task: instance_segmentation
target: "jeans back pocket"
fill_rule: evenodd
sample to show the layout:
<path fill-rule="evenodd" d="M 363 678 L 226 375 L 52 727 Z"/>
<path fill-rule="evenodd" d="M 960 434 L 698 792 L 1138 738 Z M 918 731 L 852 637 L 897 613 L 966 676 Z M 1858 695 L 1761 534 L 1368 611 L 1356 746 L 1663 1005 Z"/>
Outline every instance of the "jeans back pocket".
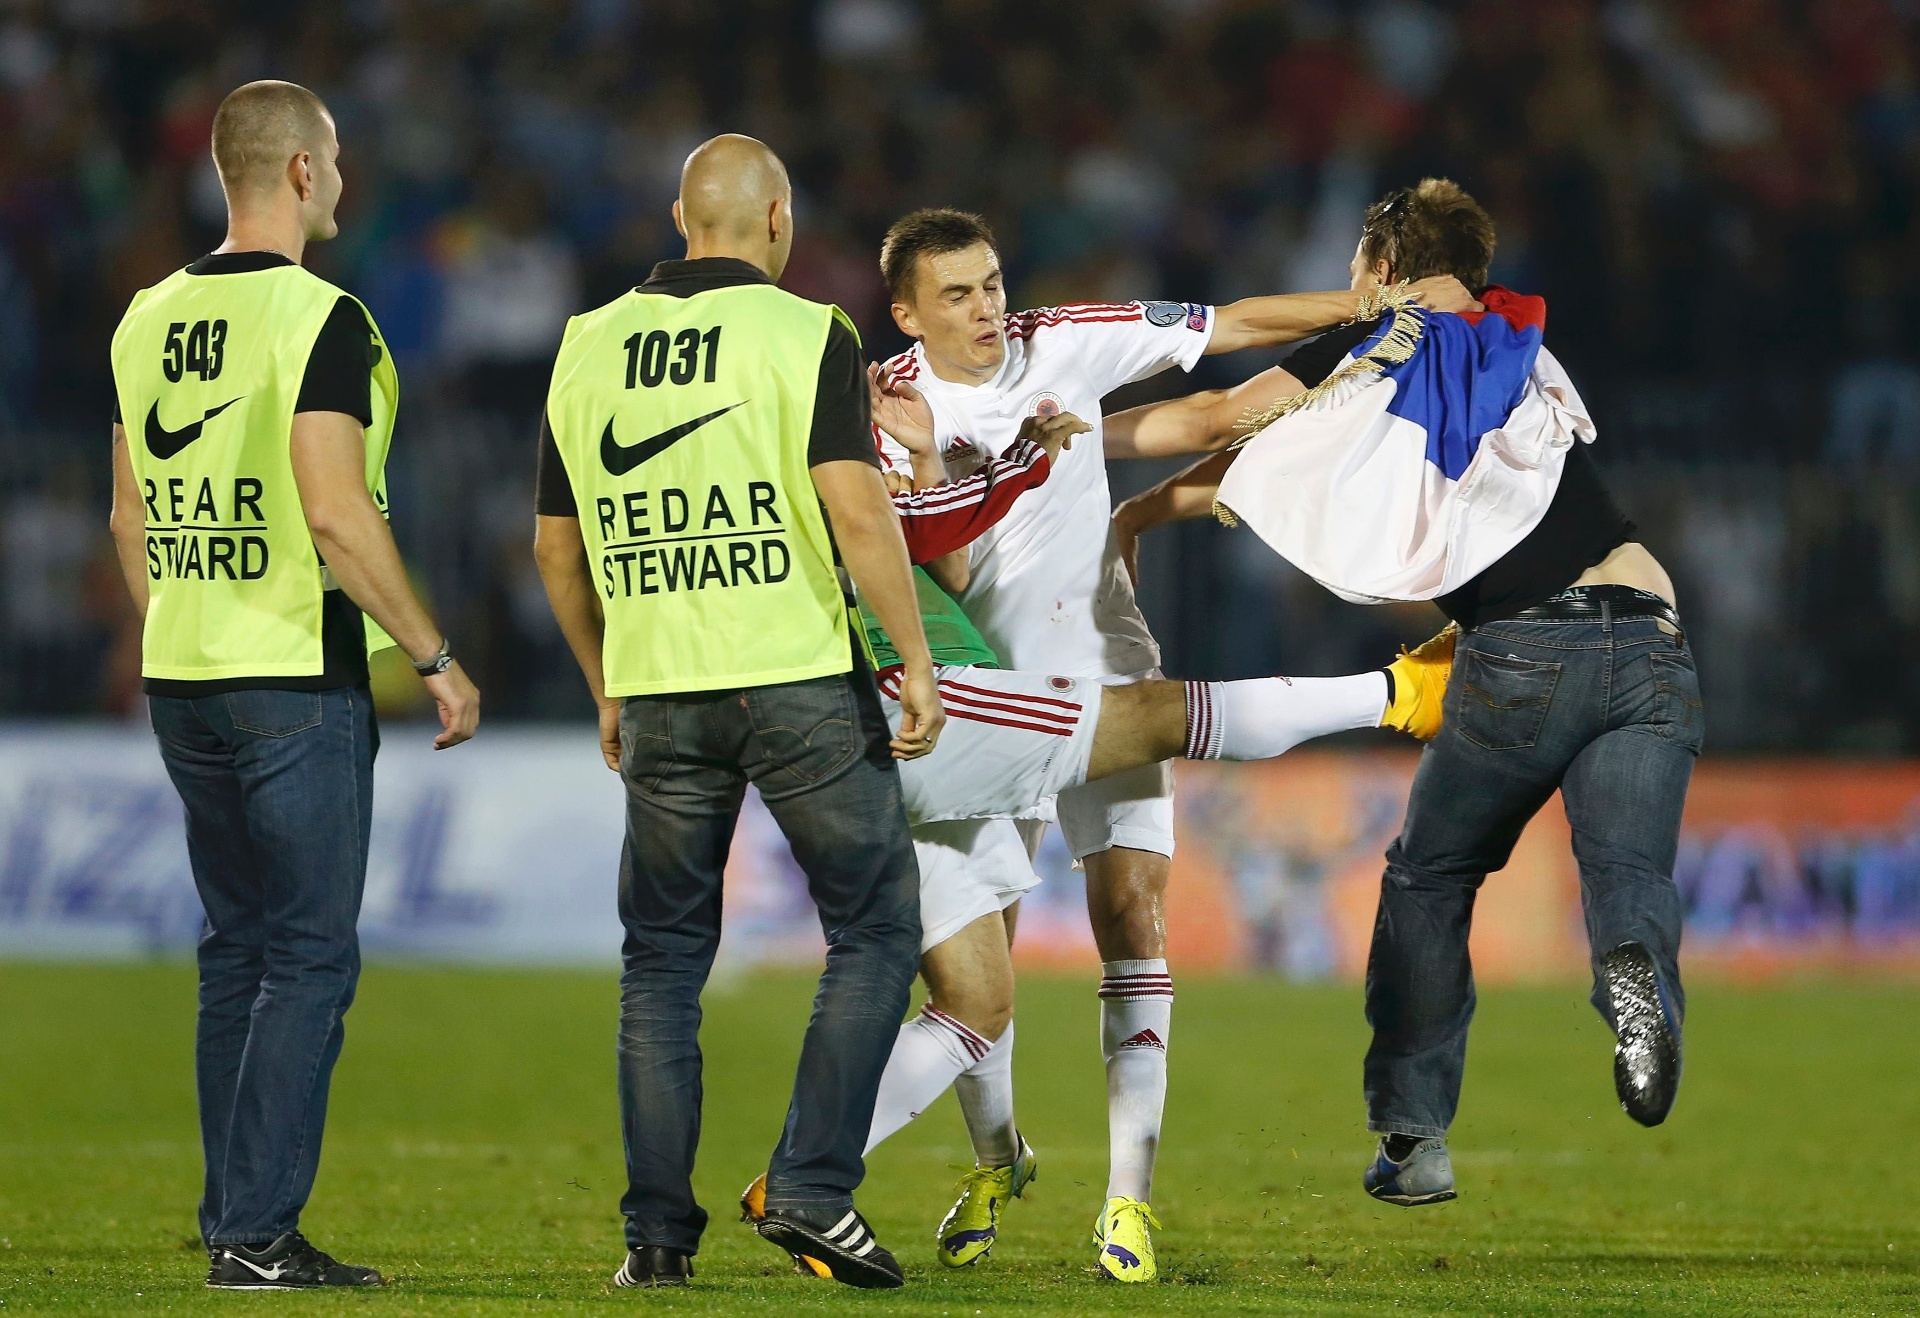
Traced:
<path fill-rule="evenodd" d="M 753 776 L 764 797 L 776 797 L 811 786 L 839 772 L 859 755 L 863 744 L 848 678 L 838 676 L 750 689 L 743 693 L 759 758 L 781 774 Z"/>
<path fill-rule="evenodd" d="M 283 738 L 320 726 L 323 720 L 322 693 L 267 689 L 234 691 L 223 694 L 222 700 L 234 728 L 241 732 L 273 738 Z"/>
<path fill-rule="evenodd" d="M 1658 734 L 1684 747 L 1697 755 L 1703 747 L 1705 730 L 1704 711 L 1697 674 L 1690 655 L 1683 650 L 1665 652 L 1657 651 L 1648 656 L 1653 676 L 1654 696 L 1653 707 L 1654 729 Z"/>
<path fill-rule="evenodd" d="M 1451 714 L 1463 735 L 1476 744 L 1492 750 L 1533 748 L 1546 718 L 1563 666 L 1558 663 L 1539 662 L 1491 654 L 1469 647 L 1461 650 L 1456 659 L 1458 694 Z"/>

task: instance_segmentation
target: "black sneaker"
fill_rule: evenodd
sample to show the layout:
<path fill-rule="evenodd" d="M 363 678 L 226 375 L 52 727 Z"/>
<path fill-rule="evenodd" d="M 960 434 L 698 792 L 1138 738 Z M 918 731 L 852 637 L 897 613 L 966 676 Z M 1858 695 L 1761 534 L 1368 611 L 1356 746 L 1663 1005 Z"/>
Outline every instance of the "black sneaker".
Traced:
<path fill-rule="evenodd" d="M 792 1254 L 818 1260 L 828 1268 L 833 1279 L 858 1288 L 897 1288 L 904 1284 L 904 1273 L 895 1258 L 878 1243 L 867 1223 L 854 1208 L 839 1209 L 769 1209 L 754 1226 L 759 1235 Z"/>
<path fill-rule="evenodd" d="M 1681 1038 L 1670 1000 L 1660 983 L 1650 954 L 1640 943 L 1628 942 L 1613 949 L 1605 958 L 1604 970 L 1615 1018 L 1616 1042 L 1614 1073 L 1617 1094 L 1625 1112 L 1642 1126 L 1654 1127 L 1665 1120 L 1675 1101 L 1681 1074 Z"/>
<path fill-rule="evenodd" d="M 231 1245 L 211 1247 L 211 1268 L 206 1283 L 208 1288 L 246 1290 L 291 1290 L 330 1287 L 377 1287 L 385 1284 L 382 1275 L 375 1269 L 342 1264 L 314 1246 L 295 1230 L 267 1244 L 256 1246 Z"/>
<path fill-rule="evenodd" d="M 679 1251 L 659 1246 L 642 1246 L 630 1250 L 625 1261 L 614 1277 L 615 1285 L 624 1288 L 641 1287 L 646 1288 L 685 1285 L 693 1275 L 690 1255 Z"/>

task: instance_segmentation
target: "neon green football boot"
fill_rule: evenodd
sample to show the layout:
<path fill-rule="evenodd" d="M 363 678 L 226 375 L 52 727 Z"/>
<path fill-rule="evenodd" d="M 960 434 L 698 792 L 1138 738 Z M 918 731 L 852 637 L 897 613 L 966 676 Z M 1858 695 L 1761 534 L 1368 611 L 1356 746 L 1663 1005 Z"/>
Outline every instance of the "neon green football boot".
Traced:
<path fill-rule="evenodd" d="M 977 1166 L 962 1177 L 957 1187 L 960 1196 L 938 1227 L 938 1260 L 945 1266 L 955 1268 L 969 1266 L 990 1252 L 997 1238 L 997 1222 L 1003 1207 L 1010 1199 L 1022 1197 L 1025 1187 L 1037 1178 L 1037 1159 L 1029 1144 L 1021 1136 L 1018 1155 L 1012 1166 L 998 1167 Z"/>
<path fill-rule="evenodd" d="M 1124 1283 L 1152 1282 L 1157 1275 L 1151 1229 L 1161 1225 L 1146 1202 L 1128 1197 L 1109 1198 L 1096 1223 L 1095 1242 L 1098 1249 L 1097 1262 L 1105 1277 Z"/>

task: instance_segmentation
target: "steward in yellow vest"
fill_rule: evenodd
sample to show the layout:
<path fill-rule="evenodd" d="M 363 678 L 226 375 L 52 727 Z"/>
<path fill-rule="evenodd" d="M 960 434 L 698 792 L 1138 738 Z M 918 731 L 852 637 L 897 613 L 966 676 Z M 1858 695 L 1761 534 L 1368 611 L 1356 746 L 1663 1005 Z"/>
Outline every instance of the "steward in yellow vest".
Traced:
<path fill-rule="evenodd" d="M 902 1272 L 851 1207 L 878 1085 L 905 1006 L 919 951 L 918 877 L 894 760 L 931 751 L 943 720 L 905 546 L 880 472 L 868 414 L 868 379 L 857 336 L 842 313 L 777 289 L 794 231 L 786 169 L 761 142 L 725 135 L 690 155 L 674 210 L 690 259 L 662 263 L 642 286 L 569 324 L 548 397 L 537 484 L 536 557 L 557 617 L 599 707 L 602 755 L 626 779 L 628 814 L 618 900 L 625 929 L 620 1084 L 629 1185 L 621 1202 L 629 1254 L 614 1278 L 623 1287 L 684 1283 L 708 1216 L 693 1199 L 690 1177 L 699 1120 L 698 999 L 719 940 L 721 872 L 746 785 L 755 783 L 804 869 L 830 948 L 785 1130 L 768 1166 L 761 1235 L 859 1287 L 899 1286 Z M 905 669 L 901 733 L 891 737 L 836 563 L 841 560 L 899 651 Z"/>
<path fill-rule="evenodd" d="M 378 1270 L 339 1263 L 306 1240 L 297 1226 L 314 1181 L 329 1084 L 360 969 L 356 924 L 366 877 L 378 732 L 366 675 L 369 646 L 402 646 L 439 707 L 441 748 L 469 739 L 478 721 L 478 696 L 412 590 L 385 517 L 384 468 L 398 394 L 394 368 L 363 305 L 299 266 L 307 243 L 332 237 L 341 185 L 335 124 L 316 95 L 293 84 L 266 80 L 234 90 L 215 113 L 211 147 L 229 209 L 222 248 L 136 296 L 114 338 L 113 533 L 123 574 L 143 622 L 143 673 L 160 753 L 184 805 L 189 857 L 207 925 L 197 947 L 201 990 L 195 1054 L 206 1176 L 199 1220 L 214 1289 L 300 1289 L 383 1284 Z"/>

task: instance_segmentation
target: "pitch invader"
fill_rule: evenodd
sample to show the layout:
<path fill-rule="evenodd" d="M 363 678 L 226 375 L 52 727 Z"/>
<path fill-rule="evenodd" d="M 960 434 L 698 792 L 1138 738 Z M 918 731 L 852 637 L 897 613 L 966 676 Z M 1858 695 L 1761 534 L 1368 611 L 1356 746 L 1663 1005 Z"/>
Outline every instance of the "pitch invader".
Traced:
<path fill-rule="evenodd" d="M 1219 684 L 1148 679 L 1114 688 L 1052 674 L 1006 670 L 946 589 L 965 589 L 965 547 L 1045 482 L 1073 437 L 1091 428 L 1071 413 L 1027 419 L 1013 448 L 967 479 L 915 488 L 902 474 L 887 475 L 915 571 L 922 617 L 949 722 L 940 749 L 929 758 L 901 763 L 901 779 L 920 871 L 922 969 L 931 997 L 919 1015 L 902 1025 L 882 1079 L 865 1153 L 922 1113 L 950 1086 L 956 1088 L 977 1158 L 937 1233 L 939 1262 L 964 1267 L 987 1255 L 997 1240 L 1000 1213 L 1036 1175 L 1038 1158 L 1015 1124 L 1012 1077 L 1013 933 L 1019 899 L 1038 882 L 1013 819 L 1059 792 L 1173 757 L 1248 760 L 1276 757 L 1306 739 L 1355 728 L 1389 725 L 1424 740 L 1438 732 L 1452 649 L 1451 632 L 1375 672 L 1325 679 L 1269 678 Z M 889 722 L 898 726 L 902 663 L 882 624 L 862 602 L 862 619 Z M 901 430 L 920 472 L 934 452 L 931 432 Z M 764 1177 L 741 1197 L 747 1221 L 763 1214 Z M 800 1270 L 825 1274 L 825 1264 L 796 1254 Z M 1152 1268 L 1151 1253 L 1135 1256 L 1137 1267 Z"/>
<path fill-rule="evenodd" d="M 963 473 L 1011 445 L 1026 417 L 1071 412 L 1092 419 L 1092 433 L 1065 456 L 1043 489 L 1021 501 L 968 551 L 969 580 L 959 603 L 1006 665 L 1106 687 L 1130 684 L 1158 675 L 1159 653 L 1107 531 L 1111 510 L 1099 400 L 1115 388 L 1174 366 L 1190 369 L 1203 355 L 1294 342 L 1351 319 L 1360 303 L 1352 291 L 1251 298 L 1219 308 L 1167 301 L 1049 307 L 1008 315 L 1000 259 L 991 231 L 979 217 L 945 209 L 914 212 L 891 227 L 880 254 L 897 324 L 916 344 L 886 367 L 889 403 L 875 418 L 891 432 L 908 416 L 932 425 L 939 456 Z M 1157 762 L 1061 792 L 1056 813 L 1070 851 L 1085 867 L 1090 921 L 1102 959 L 1101 1038 L 1108 1079 L 1111 1177 L 1096 1227 L 1099 1266 L 1118 1281 L 1153 1278 L 1150 1194 L 1163 1110 L 1173 988 L 1165 956 L 1163 899 L 1174 845 L 1171 773 Z M 1418 289 L 1434 306 L 1465 307 L 1471 300 L 1456 281 L 1442 278 Z M 904 469 L 911 453 L 895 443 L 882 451 Z M 1165 456 L 1132 443 L 1119 456 Z"/>

